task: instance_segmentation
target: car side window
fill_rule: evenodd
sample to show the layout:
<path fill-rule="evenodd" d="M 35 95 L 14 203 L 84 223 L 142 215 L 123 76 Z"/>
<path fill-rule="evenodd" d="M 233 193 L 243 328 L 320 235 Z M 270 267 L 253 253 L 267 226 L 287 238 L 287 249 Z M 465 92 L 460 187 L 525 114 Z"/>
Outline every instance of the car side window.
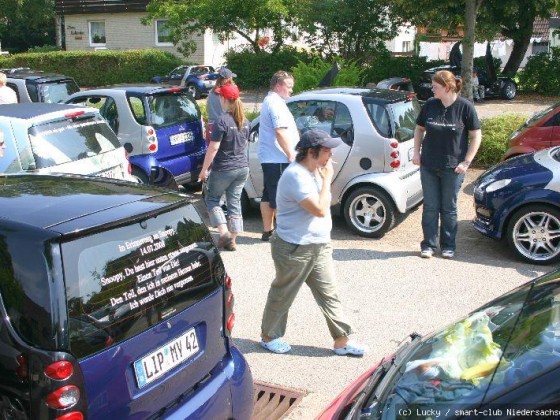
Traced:
<path fill-rule="evenodd" d="M 366 106 L 369 115 L 377 130 L 382 136 L 387 137 L 391 137 L 391 132 L 389 116 L 385 107 L 378 104 L 372 103 L 367 103 Z"/>
<path fill-rule="evenodd" d="M 560 113 L 558 113 L 552 117 L 545 125 L 547 127 L 551 127 L 560 126 Z"/>
<path fill-rule="evenodd" d="M 107 97 L 104 104 L 100 110 L 101 115 L 105 118 L 108 124 L 115 133 L 118 134 L 119 122 L 119 118 L 118 111 L 116 103 L 113 98 Z"/>
<path fill-rule="evenodd" d="M 135 119 L 140 125 L 146 125 L 146 112 L 142 98 L 134 96 L 129 96 L 128 101 L 130 108 Z"/>
<path fill-rule="evenodd" d="M 301 134 L 310 129 L 320 129 L 326 131 L 329 135 L 333 135 L 333 125 L 335 117 L 335 113 L 336 103 L 332 101 L 316 101 L 304 101 L 292 102 L 287 106 L 294 117 L 297 127 Z M 334 136 L 338 136 L 336 133 Z"/>
<path fill-rule="evenodd" d="M 354 136 L 353 121 L 350 112 L 348 108 L 345 104 L 338 102 L 335 109 L 334 122 L 331 135 L 334 137 L 340 137 L 347 145 L 352 145 Z"/>
<path fill-rule="evenodd" d="M 186 71 L 186 69 L 184 68 L 180 68 L 173 70 L 170 75 L 171 78 L 174 79 L 181 79 L 184 75 Z"/>

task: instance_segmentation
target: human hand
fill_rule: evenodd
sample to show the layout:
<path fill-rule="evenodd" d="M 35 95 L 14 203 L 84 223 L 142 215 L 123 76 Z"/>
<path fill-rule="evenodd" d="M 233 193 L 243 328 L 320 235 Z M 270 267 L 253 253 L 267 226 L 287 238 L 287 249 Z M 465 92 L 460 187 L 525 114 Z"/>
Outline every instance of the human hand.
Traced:
<path fill-rule="evenodd" d="M 332 180 L 332 178 L 334 174 L 333 164 L 332 159 L 329 159 L 324 167 L 319 167 L 318 170 L 319 174 L 324 180 L 328 180 L 328 181 Z"/>
<path fill-rule="evenodd" d="M 288 157 L 289 164 L 290 163 L 291 163 L 295 161 L 295 154 L 291 153 L 290 154 L 289 153 L 287 157 Z"/>
<path fill-rule="evenodd" d="M 470 165 L 470 162 L 466 161 L 462 161 L 464 162 L 459 163 L 454 172 L 458 174 L 465 174 Z"/>
<path fill-rule="evenodd" d="M 419 152 L 414 152 L 412 160 L 412 163 L 415 165 L 420 166 L 421 161 L 420 154 Z"/>
<path fill-rule="evenodd" d="M 198 182 L 206 182 L 208 178 L 209 172 L 208 170 L 203 168 L 199 174 L 198 178 Z"/>

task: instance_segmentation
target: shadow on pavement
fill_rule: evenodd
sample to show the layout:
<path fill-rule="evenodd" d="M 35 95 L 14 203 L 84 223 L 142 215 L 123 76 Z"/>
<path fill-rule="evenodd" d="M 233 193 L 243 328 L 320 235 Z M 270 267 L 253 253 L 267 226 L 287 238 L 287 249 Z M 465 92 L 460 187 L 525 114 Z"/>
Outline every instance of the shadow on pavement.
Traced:
<path fill-rule="evenodd" d="M 336 356 L 330 348 L 324 348 L 312 346 L 296 345 L 291 345 L 291 351 L 285 355 L 309 357 L 334 357 Z M 261 347 L 259 341 L 241 338 L 234 338 L 233 340 L 236 346 L 240 349 L 243 354 L 256 353 L 267 353 L 277 357 L 282 357 L 282 354 L 274 354 Z"/>

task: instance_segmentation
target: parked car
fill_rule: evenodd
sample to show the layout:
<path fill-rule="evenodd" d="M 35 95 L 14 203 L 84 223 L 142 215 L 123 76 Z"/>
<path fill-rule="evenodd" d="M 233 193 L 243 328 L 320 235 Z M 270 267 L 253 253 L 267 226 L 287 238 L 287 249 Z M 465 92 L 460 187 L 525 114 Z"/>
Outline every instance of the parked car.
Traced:
<path fill-rule="evenodd" d="M 348 387 L 318 416 L 318 420 L 362 419 L 457 418 L 505 418 L 532 417 L 557 418 L 560 406 L 560 343 L 558 321 L 560 317 L 560 271 L 555 271 L 525 284 L 486 304 L 448 327 L 424 337 L 416 333 L 392 355 L 387 357 L 367 371 Z"/>
<path fill-rule="evenodd" d="M 132 166 L 132 175 L 143 183 L 157 182 L 168 176 L 172 176 L 178 184 L 196 184 L 206 151 L 201 112 L 197 105 L 190 97 L 184 88 L 147 85 L 130 85 L 88 90 L 76 93 L 69 98 L 66 103 L 97 108 L 117 135 L 120 141 L 129 150 L 129 160 Z"/>
<path fill-rule="evenodd" d="M 164 83 L 177 86 L 186 87 L 188 91 L 195 99 L 199 99 L 203 96 L 206 96 L 215 85 L 218 75 L 214 67 L 205 65 L 196 65 L 194 66 L 180 66 L 171 71 L 167 76 L 155 76 L 149 81 L 152 83 Z"/>
<path fill-rule="evenodd" d="M 474 200 L 476 212 L 474 227 L 483 234 L 495 239 L 507 238 L 510 247 L 520 259 L 535 264 L 550 264 L 560 259 L 560 184 L 558 180 L 560 173 L 560 146 L 512 158 L 495 166 L 484 173 L 475 181 Z"/>
<path fill-rule="evenodd" d="M 511 136 L 508 142 L 508 148 L 501 160 L 505 160 L 518 155 L 532 152 L 546 148 L 560 145 L 560 103 L 557 103 L 534 115 L 529 119 L 516 131 Z"/>
<path fill-rule="evenodd" d="M 2 177 L 0 188 L 0 332 L 0 419 L 131 419 L 164 418 L 249 419 L 253 408 L 252 376 L 248 364 L 230 338 L 234 322 L 232 284 L 208 230 L 187 196 L 160 189 L 119 181 L 73 176 L 9 175 Z M 105 315 L 125 304 L 129 309 L 113 317 Z"/>
<path fill-rule="evenodd" d="M 411 79 L 403 77 L 392 77 L 385 79 L 378 82 L 376 87 L 382 89 L 402 90 L 410 92 L 414 92 L 414 88 Z"/>
<path fill-rule="evenodd" d="M 421 202 L 423 198 L 420 180 L 419 167 L 412 164 L 414 130 L 420 106 L 414 94 L 394 90 L 350 88 L 330 88 L 312 90 L 293 96 L 286 101 L 301 133 L 311 128 L 323 129 L 334 137 L 340 137 L 345 143 L 333 150 L 334 172 L 332 187 L 332 212 L 336 215 L 343 215 L 350 228 L 359 235 L 367 237 L 381 237 L 395 225 L 397 212 L 403 214 Z M 263 188 L 262 170 L 258 158 L 258 119 L 252 122 L 248 151 L 250 175 L 244 188 L 243 205 L 259 203 Z"/>
<path fill-rule="evenodd" d="M 7 86 L 11 88 L 16 92 L 19 103 L 41 102 L 52 103 L 62 103 L 72 94 L 79 91 L 79 87 L 73 79 L 69 77 L 61 75 L 45 73 L 38 71 L 32 71 L 18 70 L 8 74 L 7 81 Z"/>
<path fill-rule="evenodd" d="M 21 104 L 1 105 L 0 110 L 0 129 L 5 145 L 4 155 L 0 160 L 0 173 L 19 173 L 23 172 L 48 173 L 63 173 L 91 175 L 135 181 L 130 172 L 130 168 L 126 152 L 111 129 L 97 111 L 93 109 L 62 104 L 25 103 Z"/>

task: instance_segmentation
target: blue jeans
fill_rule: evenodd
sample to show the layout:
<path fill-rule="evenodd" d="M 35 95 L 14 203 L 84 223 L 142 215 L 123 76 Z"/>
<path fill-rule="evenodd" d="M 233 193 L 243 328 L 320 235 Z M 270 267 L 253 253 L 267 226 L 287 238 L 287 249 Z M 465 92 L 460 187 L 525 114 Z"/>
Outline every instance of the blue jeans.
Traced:
<path fill-rule="evenodd" d="M 249 167 L 226 171 L 221 171 L 211 170 L 208 180 L 205 201 L 209 213 L 211 225 L 214 227 L 221 224 L 228 224 L 228 230 L 233 233 L 238 233 L 243 231 L 243 224 L 241 206 L 241 194 L 249 173 Z M 220 204 L 221 197 L 225 192 L 228 215 L 227 221 Z"/>
<path fill-rule="evenodd" d="M 450 250 L 455 251 L 456 246 L 455 241 L 457 230 L 457 203 L 458 193 L 464 179 L 464 174 L 456 174 L 453 169 L 449 168 L 441 169 L 433 169 L 421 167 L 421 180 L 424 197 L 422 220 L 422 226 L 424 239 L 421 243 L 421 248 L 436 250 L 438 243 L 438 229 L 441 216 L 441 226 L 439 230 L 439 240 L 441 250 Z"/>

